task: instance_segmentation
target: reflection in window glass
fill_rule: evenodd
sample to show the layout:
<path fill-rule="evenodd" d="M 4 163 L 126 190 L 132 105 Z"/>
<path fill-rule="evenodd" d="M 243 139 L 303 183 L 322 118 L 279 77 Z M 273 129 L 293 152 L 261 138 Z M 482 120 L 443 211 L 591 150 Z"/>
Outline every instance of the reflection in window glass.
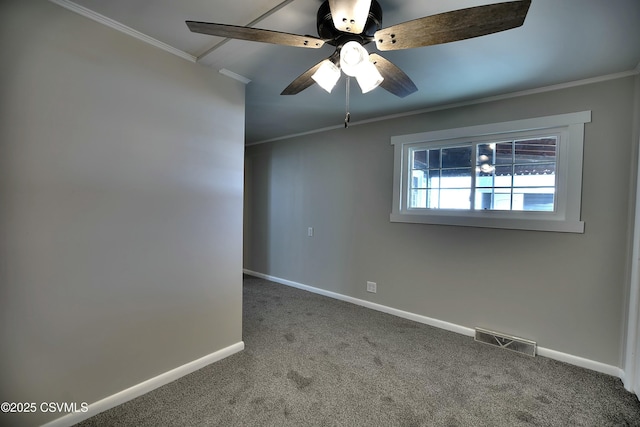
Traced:
<path fill-rule="evenodd" d="M 429 149 L 417 149 L 412 152 L 412 166 L 408 208 L 427 209 L 455 209 L 537 211 L 546 212 L 555 210 L 557 143 L 557 137 L 550 136 L 523 140 L 470 143 L 462 145 Z M 475 170 L 471 167 L 475 157 Z"/>
<path fill-rule="evenodd" d="M 426 162 L 427 155 L 427 151 L 425 150 L 418 150 L 413 152 L 413 169 L 426 169 L 427 167 L 427 160 Z"/>
<path fill-rule="evenodd" d="M 429 168 L 438 168 L 441 166 L 440 161 L 440 150 L 438 149 L 431 149 L 433 150 L 429 150 Z"/>
<path fill-rule="evenodd" d="M 412 154 L 412 166 L 409 196 L 409 208 L 448 209 L 470 209 L 471 200 L 470 196 L 472 185 L 472 146 L 458 146 L 424 150 L 414 150 Z"/>
<path fill-rule="evenodd" d="M 471 167 L 471 162 L 472 146 L 466 146 L 462 147 L 445 148 L 441 149 L 442 168 L 450 168 Z"/>
<path fill-rule="evenodd" d="M 556 138 L 541 138 L 515 142 L 515 163 L 520 163 L 551 162 L 555 162 L 556 158 Z"/>

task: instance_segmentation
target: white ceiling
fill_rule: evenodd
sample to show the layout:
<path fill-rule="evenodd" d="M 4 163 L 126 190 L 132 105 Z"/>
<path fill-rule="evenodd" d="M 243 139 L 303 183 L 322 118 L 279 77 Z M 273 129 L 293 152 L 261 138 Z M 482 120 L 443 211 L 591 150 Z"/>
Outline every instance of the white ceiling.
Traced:
<path fill-rule="evenodd" d="M 533 0 L 523 27 L 496 34 L 447 44 L 400 51 L 379 53 L 405 71 L 417 85 L 419 91 L 403 99 L 394 96 L 380 88 L 363 95 L 352 81 L 350 108 L 352 121 L 357 121 L 569 82 L 636 70 L 640 63 L 640 0 Z M 343 124 L 345 110 L 345 76 L 330 95 L 315 85 L 295 96 L 279 96 L 280 92 L 294 79 L 312 66 L 333 53 L 334 47 L 327 45 L 320 49 L 307 49 L 217 38 L 190 32 L 183 21 L 188 20 L 244 25 L 305 35 L 316 35 L 316 13 L 321 0 L 79 0 L 51 0 L 98 20 L 106 18 L 174 48 L 174 52 L 219 70 L 225 69 L 251 80 L 246 89 L 246 141 L 251 143 Z M 495 0 L 378 0 L 383 10 L 383 27 L 446 11 L 499 2 Z M 376 50 L 373 43 L 366 46 L 370 52 Z"/>

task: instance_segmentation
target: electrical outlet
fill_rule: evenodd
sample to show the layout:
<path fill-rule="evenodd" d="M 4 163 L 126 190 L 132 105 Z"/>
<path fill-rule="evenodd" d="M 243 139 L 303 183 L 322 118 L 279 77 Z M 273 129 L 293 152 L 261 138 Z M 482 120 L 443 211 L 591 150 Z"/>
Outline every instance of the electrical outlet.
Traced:
<path fill-rule="evenodd" d="M 308 227 L 308 237 L 313 237 L 314 233 L 314 231 L 313 227 Z"/>
<path fill-rule="evenodd" d="M 367 292 L 376 293 L 377 291 L 377 285 L 375 282 L 367 281 Z"/>

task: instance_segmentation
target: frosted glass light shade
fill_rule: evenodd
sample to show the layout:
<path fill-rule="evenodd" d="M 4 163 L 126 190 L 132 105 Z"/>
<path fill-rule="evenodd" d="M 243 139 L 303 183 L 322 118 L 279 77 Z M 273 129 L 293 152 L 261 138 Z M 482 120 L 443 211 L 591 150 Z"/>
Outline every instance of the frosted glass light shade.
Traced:
<path fill-rule="evenodd" d="M 367 93 L 377 87 L 384 79 L 377 69 L 374 64 L 369 61 L 369 55 L 366 49 L 360 43 L 353 41 L 349 41 L 341 48 L 340 55 L 340 65 L 342 70 L 345 74 L 356 78 L 363 93 Z"/>
<path fill-rule="evenodd" d="M 348 76 L 355 77 L 358 73 L 359 68 L 363 63 L 368 62 L 368 53 L 362 45 L 354 41 L 350 41 L 345 43 L 340 52 L 340 65 L 343 72 Z"/>
<path fill-rule="evenodd" d="M 311 77 L 317 83 L 325 90 L 330 93 L 335 86 L 340 77 L 340 70 L 333 62 L 329 60 L 324 60 L 318 69 Z"/>
<path fill-rule="evenodd" d="M 370 62 L 367 57 L 367 62 L 361 64 L 356 75 L 357 81 L 361 89 L 362 93 L 366 93 L 374 89 L 380 85 L 384 79 L 377 69 L 374 64 Z"/>

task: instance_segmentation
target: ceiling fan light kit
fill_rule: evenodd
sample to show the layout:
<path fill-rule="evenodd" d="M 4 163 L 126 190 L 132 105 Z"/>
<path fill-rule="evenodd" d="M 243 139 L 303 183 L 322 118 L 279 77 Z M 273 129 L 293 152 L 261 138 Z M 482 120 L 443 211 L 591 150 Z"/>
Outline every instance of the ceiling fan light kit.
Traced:
<path fill-rule="evenodd" d="M 343 45 L 340 51 L 340 67 L 347 76 L 356 77 L 359 85 L 363 93 L 369 92 L 378 86 L 384 79 L 375 66 L 369 59 L 369 54 L 363 46 L 355 41 L 349 41 Z M 323 89 L 330 93 L 340 77 L 340 69 L 329 60 L 325 60 L 312 77 Z"/>
<path fill-rule="evenodd" d="M 340 77 L 340 70 L 331 60 L 327 59 L 323 61 L 318 69 L 311 77 L 317 84 L 329 93 L 330 93 L 337 83 Z"/>
<path fill-rule="evenodd" d="M 368 53 L 360 43 L 353 41 L 349 41 L 342 46 L 340 53 L 340 66 L 345 74 L 351 77 L 355 77 L 359 72 L 360 68 L 365 61 L 368 61 Z"/>
<path fill-rule="evenodd" d="M 398 67 L 376 53 L 370 53 L 363 47 L 373 41 L 378 50 L 383 51 L 416 48 L 474 38 L 519 27 L 523 24 L 532 0 L 518 0 L 473 7 L 429 16 L 382 28 L 382 10 L 377 0 L 325 0 L 317 12 L 317 30 L 319 37 L 305 36 L 255 28 L 193 21 L 185 21 L 192 32 L 230 38 L 306 48 L 318 49 L 327 44 L 335 46 L 335 52 L 328 58 L 315 65 L 295 79 L 281 94 L 294 95 L 316 83 L 330 93 L 341 75 L 338 65 L 347 76 L 355 77 L 364 94 L 379 86 L 396 96 L 405 97 L 418 90 L 412 80 Z"/>
<path fill-rule="evenodd" d="M 374 64 L 370 62 L 367 57 L 364 62 L 360 66 L 358 71 L 355 77 L 360 87 L 363 94 L 368 92 L 376 88 L 383 82 L 384 78 L 377 69 Z"/>

